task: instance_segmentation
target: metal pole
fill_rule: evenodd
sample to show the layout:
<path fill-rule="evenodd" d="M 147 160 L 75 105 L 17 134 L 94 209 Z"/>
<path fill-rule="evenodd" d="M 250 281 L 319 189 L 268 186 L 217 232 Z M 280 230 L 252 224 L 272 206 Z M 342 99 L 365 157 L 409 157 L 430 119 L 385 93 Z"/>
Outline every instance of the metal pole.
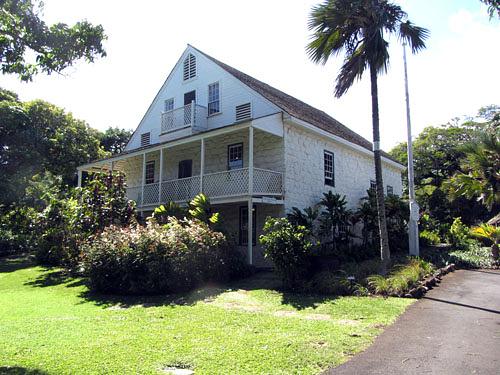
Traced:
<path fill-rule="evenodd" d="M 410 216 L 409 221 L 409 254 L 415 256 L 419 256 L 419 234 L 418 230 L 419 208 L 415 198 L 414 177 L 413 154 L 410 112 L 408 80 L 407 67 L 406 50 L 406 44 L 404 41 L 403 46 L 404 76 L 405 80 L 406 115 L 407 119 L 407 143 L 408 165 L 408 177 L 409 199 Z"/>

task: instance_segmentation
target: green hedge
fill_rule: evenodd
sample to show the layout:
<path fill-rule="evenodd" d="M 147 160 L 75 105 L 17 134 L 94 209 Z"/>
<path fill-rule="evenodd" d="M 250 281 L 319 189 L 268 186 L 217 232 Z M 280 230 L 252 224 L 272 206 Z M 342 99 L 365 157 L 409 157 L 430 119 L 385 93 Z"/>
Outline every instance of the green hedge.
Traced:
<path fill-rule="evenodd" d="M 208 281 L 226 281 L 237 276 L 244 276 L 248 271 L 242 255 L 230 247 L 224 235 L 211 229 L 208 225 L 198 220 L 179 220 L 172 217 L 167 224 L 162 226 L 152 222 L 145 226 L 116 227 L 112 226 L 107 228 L 100 234 L 95 236 L 82 246 L 84 272 L 88 275 L 90 284 L 93 289 L 103 292 L 126 294 L 150 294 L 180 292 L 186 291 Z"/>

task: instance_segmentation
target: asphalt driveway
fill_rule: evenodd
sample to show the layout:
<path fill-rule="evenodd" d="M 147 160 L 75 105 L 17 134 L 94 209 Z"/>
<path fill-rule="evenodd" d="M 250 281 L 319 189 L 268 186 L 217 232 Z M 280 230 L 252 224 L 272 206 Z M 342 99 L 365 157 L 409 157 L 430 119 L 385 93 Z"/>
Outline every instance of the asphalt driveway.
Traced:
<path fill-rule="evenodd" d="M 427 293 L 425 297 L 415 303 L 391 326 L 378 337 L 373 345 L 364 352 L 354 357 L 346 363 L 325 373 L 330 374 L 460 374 L 500 374 L 500 270 L 459 270 L 445 276 L 441 284 Z"/>

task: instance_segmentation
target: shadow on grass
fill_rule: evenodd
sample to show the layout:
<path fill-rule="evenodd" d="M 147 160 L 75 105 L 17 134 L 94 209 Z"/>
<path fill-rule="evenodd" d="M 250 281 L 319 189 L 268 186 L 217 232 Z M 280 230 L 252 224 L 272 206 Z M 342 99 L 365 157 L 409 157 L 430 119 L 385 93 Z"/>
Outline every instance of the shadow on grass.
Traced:
<path fill-rule="evenodd" d="M 47 375 L 48 373 L 44 371 L 36 369 L 31 369 L 22 367 L 14 366 L 0 366 L 0 374 L 13 375 Z"/>
<path fill-rule="evenodd" d="M 83 299 L 82 303 L 90 302 L 98 306 L 119 309 L 124 309 L 134 307 L 143 307 L 147 308 L 151 307 L 172 306 L 191 306 L 201 301 L 207 301 L 215 299 L 219 295 L 231 289 L 215 286 L 206 286 L 188 293 L 182 294 L 145 295 L 116 295 L 99 293 L 89 290 L 87 290 L 79 294 L 79 297 Z"/>
<path fill-rule="evenodd" d="M 65 284 L 66 287 L 74 287 L 84 285 L 85 281 L 81 278 L 73 276 L 64 270 L 47 268 L 40 276 L 35 279 L 25 283 L 27 285 L 37 287 L 47 287 Z"/>
<path fill-rule="evenodd" d="M 11 256 L 7 257 L 0 258 L 0 273 L 9 273 L 14 272 L 18 270 L 27 268 L 31 267 L 35 265 L 34 261 L 28 257 L 16 257 Z"/>

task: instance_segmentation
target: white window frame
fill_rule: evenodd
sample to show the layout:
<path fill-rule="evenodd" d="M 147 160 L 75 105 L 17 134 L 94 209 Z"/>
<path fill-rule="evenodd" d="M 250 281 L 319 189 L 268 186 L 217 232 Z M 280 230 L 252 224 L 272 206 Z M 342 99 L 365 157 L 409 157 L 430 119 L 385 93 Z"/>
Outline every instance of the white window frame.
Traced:
<path fill-rule="evenodd" d="M 208 96 L 207 94 L 208 99 L 207 108 L 208 116 L 211 116 L 216 115 L 221 113 L 220 94 L 220 83 L 221 82 L 217 81 L 208 85 Z M 216 86 L 216 90 L 217 94 L 216 98 L 211 98 L 210 91 L 212 86 Z M 217 111 L 212 113 L 210 113 L 210 105 L 216 103 L 217 103 Z"/>
<path fill-rule="evenodd" d="M 324 181 L 325 185 L 333 187 L 335 187 L 335 160 L 334 153 L 330 151 L 326 150 L 324 150 L 323 160 L 324 168 Z M 329 161 L 327 161 L 327 157 L 331 157 L 331 165 L 328 165 Z"/>
<path fill-rule="evenodd" d="M 242 142 L 239 142 L 239 143 L 228 145 L 228 149 L 227 150 L 228 154 L 227 159 L 227 168 L 228 170 L 239 169 L 244 168 L 244 146 Z M 231 156 L 233 148 L 234 149 L 241 149 L 241 158 L 231 160 Z M 232 167 L 231 164 L 232 160 L 234 163 L 242 161 L 241 162 L 241 167 Z"/>
<path fill-rule="evenodd" d="M 166 100 L 165 99 L 164 106 L 164 111 L 167 112 L 173 111 L 174 107 L 174 98 L 170 98 Z"/>
<path fill-rule="evenodd" d="M 371 179 L 370 182 L 370 186 L 369 190 L 373 190 L 375 193 L 376 189 L 376 180 Z"/>
<path fill-rule="evenodd" d="M 394 190 L 393 186 L 389 185 L 387 185 L 387 195 L 394 195 Z"/>

